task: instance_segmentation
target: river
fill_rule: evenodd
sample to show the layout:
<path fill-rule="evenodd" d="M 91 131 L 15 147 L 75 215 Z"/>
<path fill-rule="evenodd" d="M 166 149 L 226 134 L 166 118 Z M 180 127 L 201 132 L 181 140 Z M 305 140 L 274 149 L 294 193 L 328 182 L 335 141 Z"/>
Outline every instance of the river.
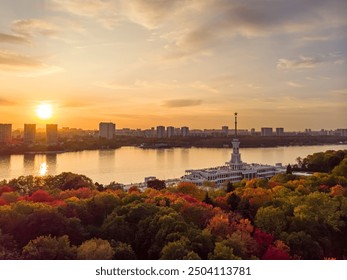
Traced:
<path fill-rule="evenodd" d="M 56 175 L 62 172 L 71 172 L 85 175 L 91 178 L 95 182 L 106 184 L 112 181 L 127 184 L 132 183 L 143 182 L 145 177 L 150 176 L 155 176 L 159 179 L 165 179 L 178 178 L 184 175 L 186 169 L 192 169 L 210 167 L 221 165 L 230 160 L 231 148 L 181 148 L 159 149 L 144 149 L 133 147 L 123 147 L 115 150 L 99 150 L 72 152 L 53 154 L 33 154 L 0 156 L 0 180 L 4 179 L 8 180 L 23 175 L 33 175 L 37 176 L 48 175 Z M 347 149 L 347 145 L 326 145 L 322 146 L 299 146 L 264 148 L 240 148 L 241 157 L 242 161 L 249 163 L 255 163 L 270 164 L 281 163 L 285 165 L 289 163 L 294 164 L 299 156 L 303 158 L 310 154 L 317 152 L 323 152 L 327 150 L 332 150 Z"/>

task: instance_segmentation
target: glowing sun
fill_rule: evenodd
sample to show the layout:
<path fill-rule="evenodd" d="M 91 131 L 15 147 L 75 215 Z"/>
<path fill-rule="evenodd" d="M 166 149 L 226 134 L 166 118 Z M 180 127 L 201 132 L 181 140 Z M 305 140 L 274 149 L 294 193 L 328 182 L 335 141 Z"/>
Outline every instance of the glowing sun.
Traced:
<path fill-rule="evenodd" d="M 35 111 L 37 116 L 41 119 L 45 120 L 51 118 L 53 113 L 53 110 L 51 105 L 46 103 L 44 103 L 37 106 Z"/>

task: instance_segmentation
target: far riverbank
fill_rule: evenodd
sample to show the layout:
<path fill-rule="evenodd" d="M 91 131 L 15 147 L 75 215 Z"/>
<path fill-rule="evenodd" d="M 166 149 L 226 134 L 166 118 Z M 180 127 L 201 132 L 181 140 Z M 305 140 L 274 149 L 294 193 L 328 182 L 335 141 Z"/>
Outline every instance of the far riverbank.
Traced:
<path fill-rule="evenodd" d="M 157 138 L 134 137 L 124 136 L 115 136 L 113 140 L 98 139 L 87 137 L 80 139 L 60 139 L 58 145 L 49 146 L 45 145 L 42 141 L 34 145 L 25 145 L 18 142 L 7 145 L 0 146 L 0 155 L 25 154 L 40 154 L 59 153 L 83 151 L 115 149 L 128 146 L 149 149 L 178 148 L 231 148 L 232 136 L 228 137 L 216 137 L 212 136 L 206 137 L 195 137 L 191 136 L 187 137 Z M 347 143 L 347 137 L 335 136 L 319 136 L 298 135 L 294 136 L 273 136 L 269 137 L 251 136 L 238 136 L 241 143 L 240 148 L 246 148 L 280 147 L 301 146 L 337 145 L 342 145 Z"/>

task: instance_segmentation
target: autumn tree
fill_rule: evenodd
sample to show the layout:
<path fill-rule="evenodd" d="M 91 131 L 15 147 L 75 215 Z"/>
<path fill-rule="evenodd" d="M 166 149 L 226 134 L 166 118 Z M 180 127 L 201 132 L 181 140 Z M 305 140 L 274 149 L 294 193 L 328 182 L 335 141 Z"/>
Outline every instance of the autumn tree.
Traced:
<path fill-rule="evenodd" d="M 234 254 L 234 249 L 228 240 L 224 240 L 222 241 L 216 242 L 215 247 L 213 253 L 211 252 L 208 257 L 211 260 L 238 260 L 242 259 Z"/>
<path fill-rule="evenodd" d="M 121 242 L 112 240 L 111 243 L 111 245 L 114 251 L 114 254 L 113 259 L 120 260 L 133 260 L 137 259 L 136 255 L 132 248 L 129 244 Z"/>
<path fill-rule="evenodd" d="M 110 244 L 109 241 L 97 238 L 93 238 L 82 243 L 77 249 L 77 259 L 82 260 L 110 260 L 113 258 L 114 254 L 114 250 Z"/>
<path fill-rule="evenodd" d="M 164 180 L 160 180 L 156 179 L 154 180 L 150 180 L 147 182 L 147 186 L 148 188 L 152 188 L 157 190 L 161 190 L 166 188 L 166 185 Z"/>
<path fill-rule="evenodd" d="M 19 247 L 17 243 L 14 239 L 12 235 L 2 233 L 2 231 L 0 228 L 0 260 L 13 260 L 20 259 L 20 255 Z"/>
<path fill-rule="evenodd" d="M 257 212 L 255 219 L 255 225 L 266 232 L 273 234 L 277 237 L 287 226 L 287 222 L 286 217 L 284 213 L 281 209 L 273 207 L 274 206 L 269 206 L 267 207 L 261 207 Z"/>
<path fill-rule="evenodd" d="M 185 258 L 190 253 L 194 253 L 188 250 L 189 245 L 189 241 L 187 238 L 183 237 L 179 240 L 170 242 L 165 245 L 162 250 L 160 255 L 161 255 L 160 259 L 167 260 L 181 260 Z"/>
<path fill-rule="evenodd" d="M 60 237 L 53 237 L 49 236 L 40 236 L 30 241 L 23 249 L 22 255 L 24 259 L 37 260 L 62 260 L 75 259 L 75 248 L 70 246 L 69 238 L 65 235 Z"/>

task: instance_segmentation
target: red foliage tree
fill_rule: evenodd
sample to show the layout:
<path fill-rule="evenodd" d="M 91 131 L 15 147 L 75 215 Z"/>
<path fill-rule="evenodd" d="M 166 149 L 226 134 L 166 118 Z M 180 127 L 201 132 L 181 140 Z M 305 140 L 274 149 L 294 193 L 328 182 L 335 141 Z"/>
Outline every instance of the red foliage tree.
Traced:
<path fill-rule="evenodd" d="M 0 196 L 4 193 L 9 192 L 13 192 L 14 190 L 11 186 L 3 185 L 5 186 L 1 186 L 0 189 Z"/>
<path fill-rule="evenodd" d="M 0 199 L 0 206 L 6 205 L 8 203 L 6 201 L 1 198 Z"/>
<path fill-rule="evenodd" d="M 256 228 L 253 236 L 257 243 L 258 248 L 260 255 L 263 255 L 274 240 L 274 239 L 273 235 L 270 234 L 262 231 L 258 228 Z"/>
<path fill-rule="evenodd" d="M 80 199 L 86 199 L 92 197 L 94 194 L 95 196 L 96 191 L 89 188 L 83 187 L 85 188 L 74 189 L 62 191 L 59 195 L 60 200 L 61 199 L 64 199 L 72 197 L 76 197 Z"/>
<path fill-rule="evenodd" d="M 274 246 L 270 246 L 266 251 L 264 255 L 262 257 L 263 260 L 289 260 L 290 258 L 289 253 L 285 251 Z"/>
<path fill-rule="evenodd" d="M 50 194 L 43 190 L 36 190 L 28 199 L 29 201 L 38 202 L 52 202 L 54 199 Z"/>

